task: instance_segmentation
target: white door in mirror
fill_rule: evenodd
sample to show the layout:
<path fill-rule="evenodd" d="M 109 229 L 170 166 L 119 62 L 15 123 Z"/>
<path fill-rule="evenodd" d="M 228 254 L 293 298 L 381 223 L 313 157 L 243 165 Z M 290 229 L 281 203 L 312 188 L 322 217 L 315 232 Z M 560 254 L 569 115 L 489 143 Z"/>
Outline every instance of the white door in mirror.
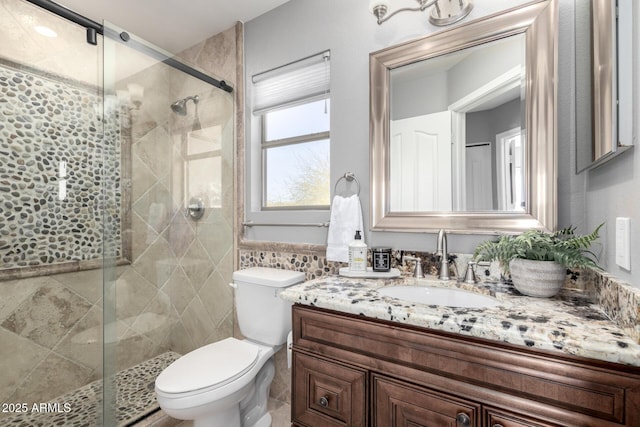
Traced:
<path fill-rule="evenodd" d="M 440 112 L 398 120 L 391 121 L 390 163 L 391 185 L 390 191 L 390 211 L 452 211 L 451 189 L 451 114 L 448 110 Z"/>

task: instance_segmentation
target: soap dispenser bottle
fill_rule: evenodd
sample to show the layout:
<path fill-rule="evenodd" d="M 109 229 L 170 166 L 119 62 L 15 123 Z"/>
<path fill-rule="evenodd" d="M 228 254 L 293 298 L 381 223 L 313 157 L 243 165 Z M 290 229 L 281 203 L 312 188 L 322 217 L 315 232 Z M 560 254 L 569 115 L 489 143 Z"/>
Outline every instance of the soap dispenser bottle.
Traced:
<path fill-rule="evenodd" d="M 363 242 L 361 237 L 360 230 L 356 230 L 355 236 L 353 241 L 349 245 L 349 272 L 366 272 L 367 262 L 367 245 Z"/>

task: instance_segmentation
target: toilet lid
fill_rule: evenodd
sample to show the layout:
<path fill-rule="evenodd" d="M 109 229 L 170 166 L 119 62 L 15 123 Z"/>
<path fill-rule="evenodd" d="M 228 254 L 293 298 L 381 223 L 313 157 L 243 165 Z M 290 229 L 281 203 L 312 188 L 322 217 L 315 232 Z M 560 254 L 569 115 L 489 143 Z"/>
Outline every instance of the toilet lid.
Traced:
<path fill-rule="evenodd" d="M 181 357 L 165 369 L 156 379 L 156 388 L 165 393 L 183 393 L 196 391 L 200 389 L 209 389 L 219 387 L 232 381 L 241 376 L 254 366 L 257 361 L 259 353 L 259 348 L 249 343 L 232 338 L 228 338 L 223 340 L 197 349 Z"/>

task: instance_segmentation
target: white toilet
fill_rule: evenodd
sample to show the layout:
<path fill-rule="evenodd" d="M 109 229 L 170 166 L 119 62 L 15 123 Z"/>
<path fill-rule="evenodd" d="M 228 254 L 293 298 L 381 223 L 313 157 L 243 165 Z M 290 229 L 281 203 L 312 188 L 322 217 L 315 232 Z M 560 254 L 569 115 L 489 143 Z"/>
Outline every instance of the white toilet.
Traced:
<path fill-rule="evenodd" d="M 290 303 L 279 298 L 279 290 L 304 281 L 304 273 L 270 268 L 256 267 L 234 272 L 232 285 L 235 289 L 236 312 L 240 330 L 247 339 L 228 338 L 195 350 L 183 356 L 166 368 L 156 379 L 155 390 L 160 407 L 171 417 L 184 420 L 193 420 L 196 427 L 267 427 L 271 425 L 271 415 L 266 411 L 270 385 L 275 372 L 272 356 L 285 343 L 291 327 Z"/>

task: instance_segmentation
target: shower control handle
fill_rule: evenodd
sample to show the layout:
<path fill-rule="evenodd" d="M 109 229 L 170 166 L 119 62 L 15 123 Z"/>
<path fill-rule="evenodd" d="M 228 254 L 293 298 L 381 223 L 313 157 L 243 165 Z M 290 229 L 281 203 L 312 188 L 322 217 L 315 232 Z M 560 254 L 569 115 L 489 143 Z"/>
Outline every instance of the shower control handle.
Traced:
<path fill-rule="evenodd" d="M 201 198 L 192 197 L 189 201 L 186 211 L 187 215 L 193 220 L 199 220 L 204 214 L 205 209 L 204 202 Z"/>

